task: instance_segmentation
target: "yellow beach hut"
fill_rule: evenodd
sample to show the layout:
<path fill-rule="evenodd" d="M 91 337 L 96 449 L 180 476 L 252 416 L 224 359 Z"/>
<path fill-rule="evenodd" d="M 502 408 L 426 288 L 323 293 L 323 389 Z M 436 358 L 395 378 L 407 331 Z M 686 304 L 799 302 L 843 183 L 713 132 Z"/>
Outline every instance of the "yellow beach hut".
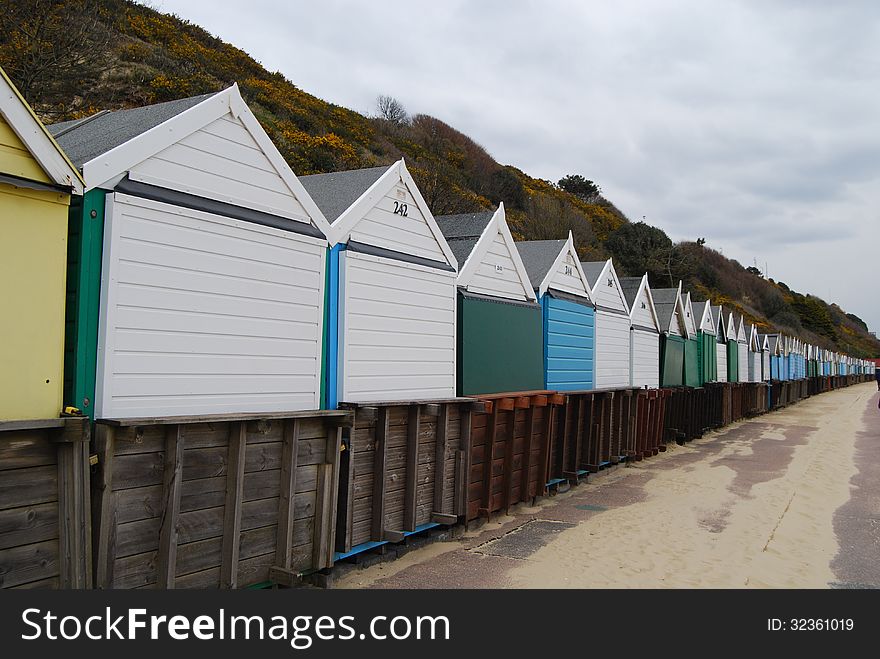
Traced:
<path fill-rule="evenodd" d="M 0 68 L 0 278 L 4 283 L 3 312 L 0 316 L 0 421 L 58 418 L 62 404 L 68 209 L 72 194 L 82 194 L 82 179 L 4 72 Z"/>

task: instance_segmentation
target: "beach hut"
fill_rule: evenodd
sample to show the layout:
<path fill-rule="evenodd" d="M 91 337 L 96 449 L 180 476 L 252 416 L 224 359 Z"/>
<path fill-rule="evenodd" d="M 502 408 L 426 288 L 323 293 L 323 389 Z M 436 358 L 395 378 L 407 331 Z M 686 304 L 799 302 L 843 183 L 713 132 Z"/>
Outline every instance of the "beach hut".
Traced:
<path fill-rule="evenodd" d="M 681 292 L 681 282 L 677 288 L 653 289 L 652 295 L 661 330 L 660 343 L 660 387 L 682 386 L 684 382 L 684 368 L 685 342 L 687 338 L 687 330 Z"/>
<path fill-rule="evenodd" d="M 761 350 L 761 381 L 766 382 L 770 380 L 770 356 L 769 337 L 765 334 L 759 334 L 758 339 Z"/>
<path fill-rule="evenodd" d="M 517 241 L 516 247 L 524 264 L 542 309 L 543 335 L 544 388 L 550 390 L 572 391 L 592 389 L 594 384 L 595 309 L 590 296 L 590 288 L 579 261 L 571 233 L 567 240 Z"/>
<path fill-rule="evenodd" d="M 596 306 L 596 342 L 595 381 L 597 389 L 610 389 L 630 387 L 630 327 L 629 306 L 621 289 L 620 282 L 611 259 L 604 262 L 582 262 L 583 270 L 591 287 L 591 296 Z"/>
<path fill-rule="evenodd" d="M 4 72 L 0 69 L 0 226 L 0 275 L 5 284 L 3 300 L 3 318 L 0 329 L 0 420 L 33 420 L 57 418 L 62 410 L 65 285 L 68 215 L 72 195 L 82 195 L 83 185 L 80 176 Z"/>
<path fill-rule="evenodd" d="M 722 306 L 712 306 L 712 314 L 716 329 L 716 377 L 718 382 L 727 382 L 728 377 L 727 356 L 727 325 Z"/>
<path fill-rule="evenodd" d="M 738 329 L 732 312 L 729 312 L 727 320 L 727 339 L 728 337 L 727 350 L 728 382 L 739 382 L 739 352 Z"/>
<path fill-rule="evenodd" d="M 688 334 L 685 344 L 684 381 L 684 386 L 697 387 L 702 385 L 700 377 L 700 342 L 698 334 L 698 319 L 695 313 L 690 292 L 682 293 L 682 302 L 685 313 L 685 321 Z"/>
<path fill-rule="evenodd" d="M 737 382 L 749 382 L 750 358 L 749 351 L 750 335 L 743 316 L 741 314 L 737 329 L 738 370 L 737 377 Z"/>
<path fill-rule="evenodd" d="M 85 118 L 53 125 L 49 129 L 83 174 L 87 193 L 72 224 L 69 321 L 71 336 L 68 401 L 96 417 L 119 418 L 305 410 L 321 407 L 325 267 L 329 226 L 233 85 L 221 92 L 117 112 L 101 112 Z"/>
<path fill-rule="evenodd" d="M 637 387 L 658 388 L 660 384 L 660 337 L 662 329 L 656 310 L 651 289 L 646 274 L 639 278 L 620 278 L 621 287 L 630 309 L 631 328 L 630 333 L 630 353 L 631 373 L 630 386 Z"/>
<path fill-rule="evenodd" d="M 699 382 L 701 386 L 707 382 L 718 382 L 717 359 L 717 329 L 712 311 L 712 302 L 708 301 L 696 302 L 694 308 L 697 330 L 699 373 Z"/>
<path fill-rule="evenodd" d="M 748 332 L 748 357 L 749 361 L 748 366 L 748 382 L 762 382 L 762 350 L 757 328 L 754 324 L 750 324 Z"/>
<path fill-rule="evenodd" d="M 455 396 L 456 272 L 458 263 L 406 166 L 402 160 L 387 166 L 300 177 L 300 181 L 330 223 L 334 245 L 330 251 L 328 270 L 327 406 L 334 409 L 339 402 L 361 402 L 451 398 Z"/>
<path fill-rule="evenodd" d="M 542 324 L 542 310 L 506 221 L 504 207 L 501 203 L 496 211 L 438 217 L 437 222 L 458 261 L 457 392 L 461 395 L 540 390 L 544 383 Z"/>
<path fill-rule="evenodd" d="M 781 352 L 782 338 L 780 334 L 770 334 L 766 336 L 768 349 L 769 367 L 769 380 L 781 380 L 780 374 L 781 368 Z"/>

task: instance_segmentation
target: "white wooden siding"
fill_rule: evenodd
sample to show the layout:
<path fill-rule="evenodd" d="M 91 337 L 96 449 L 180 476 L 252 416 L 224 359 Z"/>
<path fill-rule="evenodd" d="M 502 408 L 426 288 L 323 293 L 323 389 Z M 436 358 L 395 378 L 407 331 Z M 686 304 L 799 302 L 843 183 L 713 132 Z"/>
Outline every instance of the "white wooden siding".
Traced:
<path fill-rule="evenodd" d="M 629 314 L 629 310 L 618 288 L 617 282 L 609 270 L 606 270 L 597 283 L 594 292 L 594 301 L 597 305 L 621 311 Z M 610 279 L 611 285 L 608 284 Z"/>
<path fill-rule="evenodd" d="M 762 381 L 770 381 L 770 355 L 769 351 L 767 351 L 762 353 Z"/>
<path fill-rule="evenodd" d="M 296 198 L 241 121 L 227 114 L 130 169 L 131 179 L 289 218 L 308 221 L 308 212 Z"/>
<path fill-rule="evenodd" d="M 632 324 L 653 328 L 655 327 L 655 323 L 646 289 L 641 289 L 641 293 L 635 301 L 634 308 L 632 314 Z"/>
<path fill-rule="evenodd" d="M 506 241 L 499 231 L 472 277 L 467 288 L 468 292 L 516 300 L 527 300 L 522 284 Z"/>
<path fill-rule="evenodd" d="M 749 353 L 747 344 L 743 343 L 738 343 L 738 382 L 749 382 Z"/>
<path fill-rule="evenodd" d="M 727 382 L 727 344 L 722 343 L 718 343 L 716 351 L 717 377 L 717 382 Z"/>
<path fill-rule="evenodd" d="M 630 382 L 630 322 L 627 316 L 596 310 L 596 372 L 595 379 L 597 388 L 617 388 L 628 387 Z"/>
<path fill-rule="evenodd" d="M 548 287 L 558 291 L 566 292 L 579 297 L 589 297 L 589 284 L 581 278 L 577 255 L 568 249 L 564 257 L 557 262 L 556 267 L 549 280 Z"/>
<path fill-rule="evenodd" d="M 633 329 L 631 333 L 632 345 L 632 386 L 655 388 L 659 388 L 659 334 Z"/>
<path fill-rule="evenodd" d="M 692 337 L 696 335 L 696 318 L 695 320 L 692 304 L 688 303 L 686 295 L 683 299 L 684 300 L 685 318 L 685 322 L 689 335 Z"/>
<path fill-rule="evenodd" d="M 762 356 L 760 352 L 750 352 L 749 353 L 750 362 L 749 373 L 749 380 L 752 382 L 762 382 L 762 374 L 761 370 L 762 366 Z"/>
<path fill-rule="evenodd" d="M 340 256 L 343 308 L 343 324 L 339 360 L 341 390 L 338 400 L 348 402 L 455 397 L 455 332 L 456 296 L 455 273 L 354 252 L 346 251 Z"/>
<path fill-rule="evenodd" d="M 103 267 L 96 414 L 103 418 L 196 414 L 260 412 L 314 409 L 320 406 L 324 267 L 326 248 L 323 240 L 117 193 L 108 197 Z"/>
<path fill-rule="evenodd" d="M 399 182 L 355 225 L 350 234 L 350 239 L 355 241 L 445 263 L 446 257 L 436 238 L 432 232 L 414 197 L 403 183 Z M 395 203 L 407 205 L 407 217 L 394 213 Z"/>

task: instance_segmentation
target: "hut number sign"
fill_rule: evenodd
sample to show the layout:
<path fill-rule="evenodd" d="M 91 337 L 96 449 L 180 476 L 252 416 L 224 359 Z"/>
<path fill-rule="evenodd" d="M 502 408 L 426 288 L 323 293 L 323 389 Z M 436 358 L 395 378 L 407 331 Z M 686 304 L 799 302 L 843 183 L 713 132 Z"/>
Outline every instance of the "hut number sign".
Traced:
<path fill-rule="evenodd" d="M 399 202 L 394 200 L 394 209 L 393 213 L 404 217 L 408 217 L 408 204 Z"/>

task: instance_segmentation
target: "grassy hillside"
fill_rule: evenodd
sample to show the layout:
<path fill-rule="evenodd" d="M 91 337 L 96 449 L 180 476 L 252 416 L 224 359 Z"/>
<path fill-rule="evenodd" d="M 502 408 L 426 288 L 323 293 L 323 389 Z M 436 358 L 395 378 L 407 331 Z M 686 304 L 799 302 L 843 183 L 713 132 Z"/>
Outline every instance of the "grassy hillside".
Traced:
<path fill-rule="evenodd" d="M 697 298 L 708 296 L 747 316 L 766 330 L 778 329 L 857 356 L 880 356 L 880 342 L 869 336 L 863 322 L 832 304 L 797 293 L 784 284 L 767 280 L 698 242 L 673 244 L 661 230 L 639 223 L 632 224 L 598 189 L 573 195 L 548 181 L 532 178 L 517 168 L 497 163 L 478 143 L 437 118 L 423 114 L 386 118 L 368 117 L 309 95 L 279 74 L 268 71 L 246 53 L 185 20 L 124 0 L 0 0 L 0 63 L 47 123 L 89 115 L 99 110 L 126 108 L 219 90 L 235 82 L 265 128 L 295 172 L 301 175 L 385 164 L 404 157 L 435 215 L 486 209 L 503 200 L 517 239 L 563 238 L 571 230 L 584 260 L 598 260 L 613 256 L 623 274 L 638 275 L 647 270 L 653 286 L 665 286 L 681 277 Z"/>

